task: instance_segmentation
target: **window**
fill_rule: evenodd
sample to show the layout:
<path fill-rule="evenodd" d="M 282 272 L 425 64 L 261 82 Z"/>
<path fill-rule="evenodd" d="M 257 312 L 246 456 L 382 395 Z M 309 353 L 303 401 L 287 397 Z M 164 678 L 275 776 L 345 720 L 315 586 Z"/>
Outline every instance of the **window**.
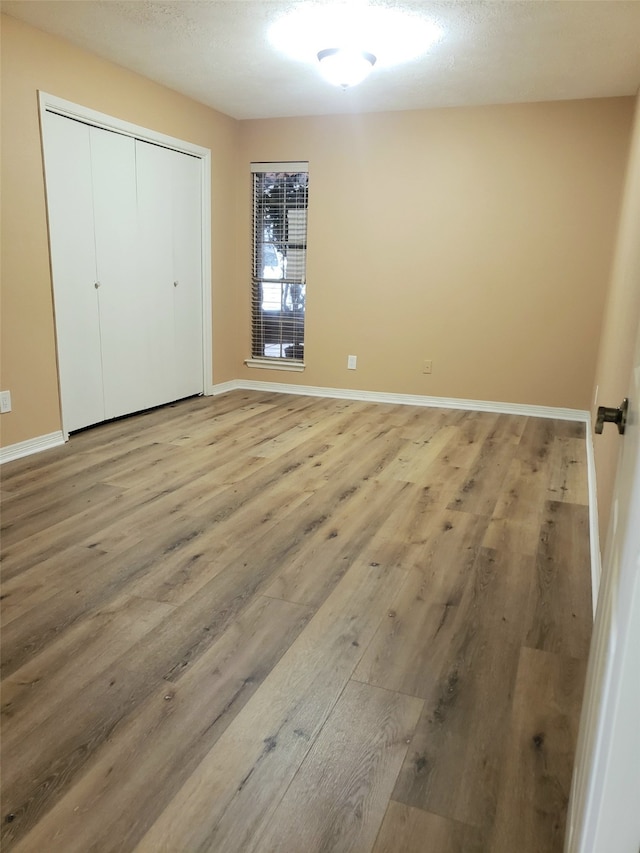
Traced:
<path fill-rule="evenodd" d="M 248 363 L 257 361 L 299 370 L 304 362 L 304 332 L 306 289 L 306 251 L 308 188 L 308 163 L 256 163 L 252 165 L 253 181 L 253 258 L 252 281 L 252 358 Z"/>

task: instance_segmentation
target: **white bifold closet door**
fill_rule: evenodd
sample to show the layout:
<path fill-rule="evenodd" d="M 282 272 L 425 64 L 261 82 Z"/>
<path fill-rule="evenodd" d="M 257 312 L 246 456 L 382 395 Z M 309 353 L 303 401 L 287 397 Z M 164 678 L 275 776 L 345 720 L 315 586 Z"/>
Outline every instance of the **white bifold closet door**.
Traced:
<path fill-rule="evenodd" d="M 201 162 L 195 157 L 47 112 L 45 116 L 45 160 L 61 392 L 64 428 L 68 431 L 203 391 L 201 231 Z"/>
<path fill-rule="evenodd" d="M 141 282 L 152 298 L 161 300 L 162 307 L 155 317 L 156 324 L 148 327 L 148 347 L 158 353 L 154 376 L 149 387 L 152 405 L 166 400 L 166 382 L 170 383 L 174 400 L 203 391 L 201 231 L 201 164 L 197 158 L 155 145 L 137 140 L 136 149 Z M 161 338 L 165 345 L 156 347 L 153 342 Z"/>
<path fill-rule="evenodd" d="M 105 410 L 102 376 L 102 359 L 98 305 L 96 258 L 90 136 L 90 127 L 46 112 L 46 134 L 45 157 L 51 262 L 54 285 L 55 317 L 58 346 L 58 361 L 64 425 L 69 430 L 105 420 Z"/>
<path fill-rule="evenodd" d="M 174 361 L 176 374 L 176 398 L 191 396 L 204 390 L 203 362 L 203 334 L 202 205 L 202 163 L 198 158 L 184 154 L 172 157 L 173 266 L 174 274 L 174 328 L 176 344 Z"/>
<path fill-rule="evenodd" d="M 152 372 L 153 354 L 149 349 L 145 326 L 154 315 L 149 284 L 140 278 L 140 266 L 137 209 L 135 139 L 96 128 L 89 128 L 92 165 L 92 188 L 94 215 L 97 288 L 96 290 L 101 342 L 105 419 L 117 417 L 149 406 L 148 382 Z"/>

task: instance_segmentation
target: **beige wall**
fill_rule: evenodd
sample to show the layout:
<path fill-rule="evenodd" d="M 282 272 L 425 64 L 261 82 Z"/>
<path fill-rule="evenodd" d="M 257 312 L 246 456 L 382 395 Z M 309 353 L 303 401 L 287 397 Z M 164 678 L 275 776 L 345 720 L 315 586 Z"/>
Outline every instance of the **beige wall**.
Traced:
<path fill-rule="evenodd" d="M 636 332 L 640 315 L 640 92 L 636 101 L 636 114 L 615 256 L 595 379 L 593 418 L 598 405 L 616 407 L 628 393 L 628 383 L 633 360 Z M 604 543 L 608 527 L 612 495 L 618 458 L 623 444 L 614 426 L 607 426 L 601 435 L 594 439 L 601 541 Z M 638 401 L 633 401 L 637 411 Z"/>
<path fill-rule="evenodd" d="M 239 132 L 239 123 L 187 98 L 8 17 L 2 15 L 2 327 L 0 388 L 12 390 L 13 411 L 0 417 L 3 447 L 60 429 L 60 421 L 41 147 L 39 131 L 37 90 L 41 90 L 119 118 L 212 149 L 212 280 L 220 285 L 213 289 L 214 343 L 214 382 L 222 382 L 237 375 L 236 365 L 240 355 L 233 352 L 237 305 L 234 288 L 227 286 L 233 279 L 235 179 L 233 167 Z"/>
<path fill-rule="evenodd" d="M 214 383 L 239 378 L 588 409 L 633 111 L 633 98 L 369 115 L 238 122 L 60 40 L 2 16 L 2 388 L 12 391 L 14 411 L 0 419 L 3 446 L 60 429 L 53 316 L 37 101 L 37 89 L 212 149 L 212 225 L 214 341 Z M 249 354 L 250 160 L 309 159 L 312 197 L 309 218 L 307 370 L 301 374 L 251 370 L 242 363 Z M 346 371 L 346 355 L 358 355 L 358 371 Z M 423 359 L 433 359 L 433 374 L 421 374 Z"/>
<path fill-rule="evenodd" d="M 306 354 L 307 369 L 302 375 L 242 368 L 241 377 L 327 386 L 588 409 L 589 405 L 632 117 L 633 98 L 315 118 L 242 121 L 239 187 L 239 266 L 248 282 L 249 226 L 248 191 L 249 161 L 296 159 L 310 161 L 310 188 Z M 358 355 L 358 371 L 346 370 L 347 354 Z M 422 375 L 423 360 L 433 359 L 433 374 Z M 244 288 L 244 315 L 249 316 L 248 288 Z M 248 329 L 243 328 L 244 350 L 249 353 Z"/>

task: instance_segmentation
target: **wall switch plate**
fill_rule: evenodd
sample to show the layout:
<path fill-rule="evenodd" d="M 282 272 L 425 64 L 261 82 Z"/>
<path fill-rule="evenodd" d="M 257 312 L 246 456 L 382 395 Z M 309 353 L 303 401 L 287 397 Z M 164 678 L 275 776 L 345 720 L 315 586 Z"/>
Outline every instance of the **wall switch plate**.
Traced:
<path fill-rule="evenodd" d="M 357 366 L 357 356 L 355 355 L 349 355 L 348 358 L 348 369 L 352 369 L 355 370 Z"/>
<path fill-rule="evenodd" d="M 426 374 L 431 374 L 432 372 L 432 360 L 425 360 L 423 363 L 423 373 Z"/>
<path fill-rule="evenodd" d="M 10 391 L 0 391 L 0 413 L 7 413 L 12 410 L 11 399 Z"/>

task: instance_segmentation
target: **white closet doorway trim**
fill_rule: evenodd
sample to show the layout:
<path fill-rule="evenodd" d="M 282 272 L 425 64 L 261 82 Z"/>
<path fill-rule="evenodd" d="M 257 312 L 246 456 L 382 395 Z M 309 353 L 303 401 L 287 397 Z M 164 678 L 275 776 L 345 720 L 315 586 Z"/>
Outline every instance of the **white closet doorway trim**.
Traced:
<path fill-rule="evenodd" d="M 99 112 L 44 92 L 39 91 L 40 124 L 43 148 L 46 144 L 44 114 L 49 112 L 80 121 L 91 126 L 107 130 L 197 157 L 201 162 L 201 192 L 202 208 L 201 212 L 202 292 L 202 313 L 203 327 L 202 332 L 203 354 L 203 394 L 211 395 L 213 384 L 212 355 L 212 304 L 211 281 L 211 150 Z M 62 412 L 62 424 L 65 441 L 69 438 L 64 422 L 64 412 Z"/>

